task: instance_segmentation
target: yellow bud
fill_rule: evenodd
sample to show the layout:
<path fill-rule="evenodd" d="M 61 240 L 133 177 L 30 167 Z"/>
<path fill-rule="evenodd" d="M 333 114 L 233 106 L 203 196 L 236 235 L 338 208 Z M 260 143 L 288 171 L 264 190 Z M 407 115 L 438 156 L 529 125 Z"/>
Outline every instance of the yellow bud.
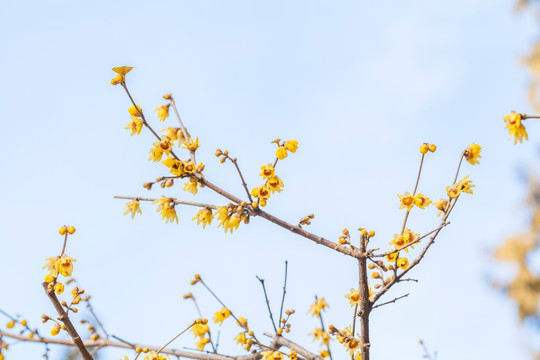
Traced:
<path fill-rule="evenodd" d="M 223 154 L 221 149 L 216 149 L 215 156 L 218 157 L 222 155 Z"/>
<path fill-rule="evenodd" d="M 342 231 L 343 236 L 344 235 L 348 235 L 349 233 L 348 229 L 346 228 L 345 227 Z"/>
<path fill-rule="evenodd" d="M 364 229 L 362 229 L 361 232 L 362 235 L 367 236 L 368 235 L 368 231 Z"/>
<path fill-rule="evenodd" d="M 63 284 L 58 282 L 58 283 L 55 284 L 54 287 L 55 292 L 59 295 L 63 293 L 64 291 L 64 286 Z"/>
<path fill-rule="evenodd" d="M 8 322 L 6 326 L 9 330 L 10 329 L 14 327 L 15 325 L 15 321 L 11 320 L 13 321 Z"/>
<path fill-rule="evenodd" d="M 138 347 L 135 349 L 136 353 L 141 353 L 142 352 L 142 348 L 140 347 Z"/>
<path fill-rule="evenodd" d="M 96 340 L 100 339 L 99 338 L 99 335 L 97 333 L 93 333 L 92 335 L 91 333 L 90 339 L 95 341 Z"/>
<path fill-rule="evenodd" d="M 368 235 L 371 237 L 375 236 L 375 232 L 372 230 L 370 231 L 369 231 Z"/>
<path fill-rule="evenodd" d="M 118 83 L 115 79 L 114 77 L 112 80 L 111 78 L 111 85 L 118 85 Z"/>
<path fill-rule="evenodd" d="M 54 336 L 58 335 L 61 329 L 60 325 L 56 323 L 53 327 L 50 332 L 52 336 Z"/>
<path fill-rule="evenodd" d="M 280 328 L 278 329 L 277 330 L 277 334 L 280 335 L 282 334 L 283 330 L 284 329 Z"/>
<path fill-rule="evenodd" d="M 425 143 L 420 146 L 420 151 L 422 154 L 426 154 L 428 152 L 429 148 L 427 144 Z"/>
<path fill-rule="evenodd" d="M 20 323 L 21 325 L 26 326 L 27 326 L 27 321 L 25 320 L 21 320 Z"/>
<path fill-rule="evenodd" d="M 285 331 L 287 333 L 291 332 L 290 331 L 290 328 L 286 328 Z"/>
<path fill-rule="evenodd" d="M 65 235 L 67 231 L 67 227 L 66 226 L 62 226 L 59 230 L 59 234 L 61 235 Z"/>
<path fill-rule="evenodd" d="M 168 94 L 163 95 L 163 98 L 166 100 L 170 100 L 172 96 L 170 93 Z"/>
<path fill-rule="evenodd" d="M 437 147 L 437 146 L 433 144 L 429 144 L 429 151 L 434 152 L 436 151 Z"/>
<path fill-rule="evenodd" d="M 369 270 L 370 269 L 374 269 L 375 267 L 375 265 L 371 263 L 368 265 Z"/>
<path fill-rule="evenodd" d="M 226 160 L 225 156 L 224 158 L 223 156 L 220 160 L 220 163 L 224 163 Z"/>
<path fill-rule="evenodd" d="M 34 332 L 30 332 L 28 336 L 31 340 L 34 336 L 35 335 Z"/>
<path fill-rule="evenodd" d="M 68 233 L 70 234 L 74 234 L 76 230 L 73 226 L 69 226 L 67 229 Z"/>
<path fill-rule="evenodd" d="M 287 322 L 286 321 L 286 319 L 285 318 L 281 318 L 280 322 L 281 321 L 283 323 Z"/>
<path fill-rule="evenodd" d="M 50 274 L 47 274 L 44 279 L 45 282 L 50 283 L 54 281 L 55 279 L 55 277 Z"/>
<path fill-rule="evenodd" d="M 148 353 L 149 349 L 145 347 L 144 349 L 143 347 L 143 353 Z"/>
<path fill-rule="evenodd" d="M 61 327 L 61 329 L 65 330 L 66 329 L 66 325 L 64 324 L 62 324 Z"/>
<path fill-rule="evenodd" d="M 380 278 L 380 274 L 377 272 L 373 272 L 371 275 L 371 277 L 375 279 L 379 279 Z"/>

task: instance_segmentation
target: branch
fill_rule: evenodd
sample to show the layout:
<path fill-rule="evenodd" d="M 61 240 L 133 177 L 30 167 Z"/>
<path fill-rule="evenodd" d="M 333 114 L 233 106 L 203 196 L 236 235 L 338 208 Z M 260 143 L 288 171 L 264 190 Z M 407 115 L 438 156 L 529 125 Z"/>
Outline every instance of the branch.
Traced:
<path fill-rule="evenodd" d="M 43 282 L 42 285 L 47 295 L 53 304 L 59 316 L 59 320 L 64 324 L 68 333 L 71 337 L 75 346 L 77 347 L 81 354 L 84 360 L 93 360 L 92 355 L 88 351 L 80 337 L 75 328 L 71 322 L 68 315 L 65 311 L 57 298 L 53 288 L 49 288 L 47 282 Z"/>
<path fill-rule="evenodd" d="M 273 338 L 275 344 L 279 346 L 283 346 L 290 349 L 294 349 L 297 353 L 303 357 L 308 360 L 322 360 L 324 359 L 320 356 L 311 352 L 303 347 L 284 337 L 280 335 L 276 335 L 274 336 L 268 333 L 264 333 L 264 335 Z"/>
<path fill-rule="evenodd" d="M 218 206 L 208 204 L 185 201 L 182 201 L 175 198 L 168 198 L 174 201 L 175 205 L 187 205 L 205 208 L 209 208 L 216 209 L 217 207 Z M 124 196 L 114 196 L 114 198 L 119 199 L 133 200 L 144 201 L 150 201 L 152 202 L 159 199 L 151 198 L 134 197 Z"/>
<path fill-rule="evenodd" d="M 267 296 L 266 288 L 264 283 L 264 279 L 262 279 L 257 276 L 256 277 L 260 282 L 263 288 L 265 298 L 268 310 L 273 327 L 275 332 L 277 333 L 277 330 L 271 309 L 269 304 L 269 300 Z"/>
<path fill-rule="evenodd" d="M 164 354 L 193 359 L 204 360 L 254 360 L 261 356 L 257 354 L 247 355 L 229 356 L 217 354 L 210 354 L 189 352 L 181 350 L 169 349 L 165 349 L 160 352 Z M 0 336 L 16 339 L 20 341 L 29 342 L 51 344 L 56 344 L 70 346 L 76 346 L 72 341 L 63 339 L 43 338 L 39 339 L 35 338 L 29 338 L 23 335 L 13 334 L 0 330 Z M 134 350 L 134 345 L 129 344 L 122 342 L 116 342 L 106 339 L 101 339 L 97 340 L 86 340 L 81 343 L 86 347 L 110 347 L 125 348 Z M 157 351 L 161 348 L 157 346 L 139 345 L 138 346 L 142 348 L 147 348 L 151 351 Z"/>
<path fill-rule="evenodd" d="M 404 295 L 396 298 L 390 301 L 373 306 L 372 309 L 386 305 L 391 303 L 395 303 L 396 301 L 409 296 L 409 293 L 408 293 Z"/>

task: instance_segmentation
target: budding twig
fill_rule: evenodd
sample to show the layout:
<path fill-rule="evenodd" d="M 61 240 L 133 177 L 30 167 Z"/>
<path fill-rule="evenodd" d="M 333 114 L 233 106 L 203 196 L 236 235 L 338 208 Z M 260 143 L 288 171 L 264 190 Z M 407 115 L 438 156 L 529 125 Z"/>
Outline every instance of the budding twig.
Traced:
<path fill-rule="evenodd" d="M 266 302 L 266 303 L 270 317 L 274 330 L 277 334 L 277 330 L 271 309 L 269 304 L 269 300 L 267 295 L 266 288 L 264 283 L 264 279 L 262 279 L 257 276 L 256 277 L 260 282 L 262 286 Z"/>

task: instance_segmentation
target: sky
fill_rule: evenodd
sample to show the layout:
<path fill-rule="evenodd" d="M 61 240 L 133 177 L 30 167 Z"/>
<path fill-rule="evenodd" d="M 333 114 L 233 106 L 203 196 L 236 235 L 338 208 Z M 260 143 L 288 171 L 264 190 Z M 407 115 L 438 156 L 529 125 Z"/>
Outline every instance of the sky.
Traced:
<path fill-rule="evenodd" d="M 92 304 L 110 333 L 133 342 L 163 345 L 198 315 L 182 295 L 193 291 L 206 318 L 221 307 L 202 287 L 190 287 L 189 282 L 197 272 L 234 312 L 246 317 L 259 335 L 272 329 L 257 275 L 265 279 L 274 312 L 280 304 L 285 259 L 289 262 L 286 308 L 295 308 L 290 338 L 317 351 L 309 334 L 319 323 L 306 313 L 316 294 L 330 303 L 324 322 L 341 328 L 349 324 L 352 311 L 344 295 L 357 284 L 356 262 L 257 218 L 230 236 L 213 224 L 204 230 L 193 221 L 194 208 L 179 207 L 179 224 L 165 224 L 149 203 L 142 206 L 142 217 L 123 216 L 125 201 L 112 198 L 116 195 L 158 197 L 162 195 L 221 205 L 228 202 L 204 188 L 195 198 L 180 188 L 144 190 L 141 184 L 166 174 L 162 165 L 146 161 L 154 139 L 147 133 L 131 137 L 127 129 L 129 100 L 119 86 L 111 86 L 112 66 L 136 66 L 127 78 L 130 91 L 156 127 L 176 126 L 173 117 L 161 125 L 151 110 L 164 102 L 162 94 L 173 93 L 188 131 L 201 140 L 197 158 L 206 165 L 205 177 L 240 197 L 244 192 L 231 164 L 220 164 L 214 153 L 218 147 L 236 156 L 250 187 L 260 184 L 259 167 L 274 160 L 274 138 L 299 140 L 299 150 L 279 164 L 278 174 L 286 184 L 283 192 L 271 199 L 265 210 L 292 223 L 310 213 L 316 214 L 310 231 L 336 241 L 343 228 L 365 227 L 376 231 L 372 246 L 384 248 L 400 228 L 403 217 L 396 195 L 413 189 L 420 158 L 419 145 L 424 142 L 436 143 L 438 150 L 426 158 L 419 190 L 434 199 L 443 196 L 454 175 L 461 151 L 474 141 L 483 147 L 480 165 L 464 164 L 463 170 L 476 184 L 474 195 L 461 198 L 447 226 L 420 265 L 410 274 L 419 282 L 396 285 L 386 299 L 409 293 L 408 297 L 372 313 L 372 359 L 422 359 L 421 338 L 440 359 L 527 359 L 531 335 L 521 330 L 514 305 L 491 286 L 491 280 L 510 278 L 513 269 L 491 261 L 491 252 L 507 237 L 527 225 L 526 188 L 521 177 L 537 164 L 539 124 L 527 123 L 530 141 L 516 146 L 509 140 L 501 117 L 511 111 L 532 112 L 527 100 L 528 72 L 520 63 L 538 38 L 538 25 L 532 16 L 515 13 L 513 1 L 325 1 L 114 1 L 53 1 L 3 2 L 0 18 L 0 75 L 0 146 L 3 151 L 0 216 L 0 272 L 3 282 L 0 310 L 20 315 L 47 334 L 49 324 L 39 325 L 41 314 L 55 312 L 41 288 L 44 259 L 59 254 L 63 241 L 57 232 L 60 225 L 74 225 L 78 230 L 68 244 L 67 253 L 76 259 L 74 276 L 92 298 Z M 435 209 L 413 212 L 409 225 L 422 234 L 438 226 Z M 229 320 L 220 329 L 221 351 L 231 355 L 244 353 L 232 340 L 239 330 Z M 17 343 L 7 353 L 7 359 L 36 358 L 43 352 L 43 346 Z M 103 349 L 101 358 L 116 359 L 134 355 L 124 350 Z M 195 347 L 192 335 L 185 335 L 174 343 L 174 348 Z M 52 346 L 50 359 L 61 359 L 65 349 Z M 334 341 L 336 359 L 347 356 Z"/>

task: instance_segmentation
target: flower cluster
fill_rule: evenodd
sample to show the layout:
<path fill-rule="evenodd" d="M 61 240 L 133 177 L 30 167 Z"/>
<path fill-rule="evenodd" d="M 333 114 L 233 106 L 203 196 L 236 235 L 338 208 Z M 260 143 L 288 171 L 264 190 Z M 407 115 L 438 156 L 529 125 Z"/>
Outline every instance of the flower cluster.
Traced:
<path fill-rule="evenodd" d="M 230 203 L 226 206 L 221 206 L 217 208 L 215 215 L 219 222 L 218 227 L 222 227 L 224 229 L 225 233 L 229 232 L 232 234 L 234 230 L 238 229 L 240 223 L 248 224 L 250 220 L 250 211 L 246 203 L 242 202 L 241 204 L 237 205 Z"/>

